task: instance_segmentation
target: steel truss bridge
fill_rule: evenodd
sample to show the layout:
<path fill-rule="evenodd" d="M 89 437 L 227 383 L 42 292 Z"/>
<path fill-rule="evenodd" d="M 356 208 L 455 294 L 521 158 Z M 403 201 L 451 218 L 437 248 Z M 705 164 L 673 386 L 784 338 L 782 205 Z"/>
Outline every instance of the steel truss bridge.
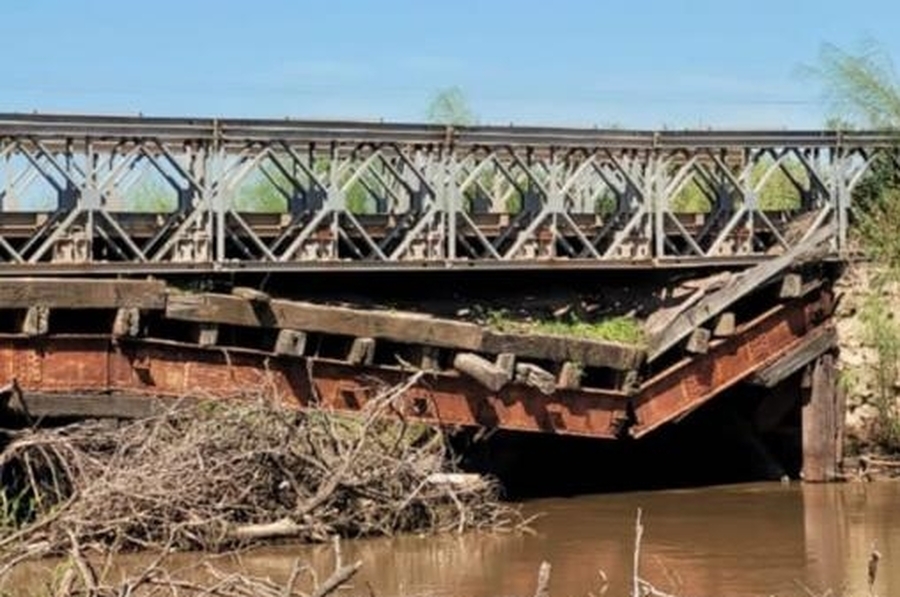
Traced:
<path fill-rule="evenodd" d="M 0 273 L 103 271 L 127 273 L 197 271 L 491 267 L 662 267 L 752 263 L 787 251 L 824 227 L 832 227 L 830 248 L 834 256 L 846 255 L 854 189 L 878 160 L 900 170 L 895 135 L 877 132 L 785 131 L 638 131 L 523 127 L 451 127 L 415 124 L 0 114 Z"/>
<path fill-rule="evenodd" d="M 742 431 L 750 445 L 760 446 L 759 433 L 799 433 L 793 413 L 800 410 L 805 479 L 837 479 L 843 407 L 835 376 L 834 281 L 841 261 L 853 253 L 847 230 L 869 175 L 898 177 L 900 161 L 896 134 L 871 131 L 640 131 L 519 127 L 452 127 L 418 124 L 0 114 L 0 411 L 18 408 L 28 416 L 126 416 L 150 407 L 147 397 L 234 397 L 262 384 L 296 407 L 316 403 L 347 412 L 362 409 L 376 388 L 409 380 L 410 366 L 420 372 L 396 405 L 402 415 L 429 423 L 614 439 L 639 438 L 685 417 L 712 399 L 748 389 L 753 418 Z M 641 324 L 647 341 L 628 345 L 553 333 L 510 332 L 429 312 L 421 303 L 412 312 L 318 302 L 289 276 L 238 275 L 242 272 L 394 271 L 393 283 L 414 271 L 510 270 L 502 280 L 532 281 L 531 269 L 659 269 L 639 283 L 661 301 Z M 425 299 L 424 283 L 395 289 L 409 300 Z M 202 281 L 185 292 L 184 277 Z M 329 277 L 344 289 L 348 278 Z"/>

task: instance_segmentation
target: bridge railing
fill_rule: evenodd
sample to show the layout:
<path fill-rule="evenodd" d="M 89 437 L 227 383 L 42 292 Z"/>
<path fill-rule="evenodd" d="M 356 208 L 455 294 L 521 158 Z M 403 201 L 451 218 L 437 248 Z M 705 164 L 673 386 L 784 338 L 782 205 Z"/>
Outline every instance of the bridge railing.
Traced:
<path fill-rule="evenodd" d="M 832 226 L 834 255 L 846 251 L 853 190 L 878 163 L 897 169 L 896 137 L 890 133 L 814 131 L 633 131 L 521 127 L 449 127 L 411 124 L 27 115 L 0 115 L 0 270 L 106 264 L 141 269 L 174 267 L 261 268 L 584 265 L 589 266 L 660 265 L 762 259 L 784 252 L 824 226 Z"/>

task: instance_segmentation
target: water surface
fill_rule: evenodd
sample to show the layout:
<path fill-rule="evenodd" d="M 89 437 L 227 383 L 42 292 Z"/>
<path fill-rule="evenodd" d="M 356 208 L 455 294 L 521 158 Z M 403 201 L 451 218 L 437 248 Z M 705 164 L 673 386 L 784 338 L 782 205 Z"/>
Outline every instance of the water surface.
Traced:
<path fill-rule="evenodd" d="M 837 485 L 763 484 L 686 490 L 602 495 L 526 502 L 525 511 L 542 515 L 534 524 L 535 535 L 478 535 L 421 537 L 417 536 L 343 542 L 345 560 L 359 558 L 365 563 L 354 583 L 362 595 L 371 591 L 380 597 L 405 596 L 469 596 L 532 595 L 540 562 L 552 563 L 551 593 L 556 596 L 599 594 L 606 583 L 607 595 L 627 595 L 630 587 L 636 510 L 643 510 L 642 575 L 662 589 L 679 595 L 708 596 L 807 595 L 807 591 L 866 595 L 866 566 L 873 544 L 884 556 L 876 589 L 878 596 L 900 595 L 900 566 L 891 565 L 900 555 L 900 482 Z M 296 558 L 310 562 L 324 576 L 333 563 L 330 547 L 285 545 L 249 551 L 239 558 L 220 559 L 216 565 L 225 568 L 240 567 L 255 574 L 284 580 Z M 189 566 L 201 556 L 181 553 L 169 566 Z M 140 566 L 148 556 L 129 556 L 121 562 L 127 566 Z"/>

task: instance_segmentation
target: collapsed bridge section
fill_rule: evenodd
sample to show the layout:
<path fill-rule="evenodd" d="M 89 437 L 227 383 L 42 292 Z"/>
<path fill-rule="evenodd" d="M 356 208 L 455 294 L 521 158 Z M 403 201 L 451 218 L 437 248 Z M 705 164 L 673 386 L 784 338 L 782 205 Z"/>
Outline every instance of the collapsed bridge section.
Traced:
<path fill-rule="evenodd" d="M 295 407 L 315 404 L 340 411 L 362 411 L 371 397 L 389 385 L 405 388 L 394 407 L 398 416 L 432 424 L 580 436 L 604 439 L 640 438 L 679 420 L 740 383 L 775 388 L 834 349 L 835 339 L 830 319 L 834 304 L 827 268 L 803 263 L 814 253 L 814 244 L 736 274 L 726 272 L 682 282 L 680 296 L 644 322 L 645 339 L 633 345 L 535 330 L 509 331 L 486 324 L 424 313 L 280 298 L 246 287 L 233 287 L 229 293 L 180 289 L 163 281 L 86 278 L 9 278 L 0 287 L 0 380 L 11 411 L 30 416 L 142 416 L 165 404 L 159 398 L 217 398 L 275 396 Z M 832 476 L 837 453 L 818 458 L 821 478 Z M 828 387 L 822 385 L 815 403 L 835 400 Z M 829 426 L 819 436 L 837 433 L 832 403 Z"/>
<path fill-rule="evenodd" d="M 444 425 L 614 439 L 639 439 L 677 422 L 735 388 L 759 388 L 754 423 L 771 430 L 802 402 L 804 473 L 809 480 L 836 477 L 841 413 L 835 380 L 832 282 L 842 260 L 853 254 L 847 231 L 861 183 L 874 171 L 898 171 L 895 135 L 874 131 L 637 131 L 527 127 L 451 127 L 415 124 L 0 114 L 0 378 L 11 411 L 37 416 L 133 416 L 153 411 L 159 397 L 225 397 L 255 393 L 273 394 L 298 407 L 317 402 L 339 410 L 358 411 L 384 385 L 404 384 L 397 416 Z M 641 287 L 637 301 L 652 295 L 655 304 L 638 318 L 640 331 L 624 343 L 561 325 L 515 326 L 438 308 L 422 287 L 424 275 L 502 274 L 523 287 L 537 273 L 592 276 L 603 293 L 614 294 L 629 284 Z M 376 305 L 370 294 L 350 303 L 308 288 L 326 275 L 404 276 L 403 307 Z M 636 310 L 631 296 L 607 312 L 620 317 Z M 559 324 L 569 307 L 556 305 L 548 317 Z M 633 276 L 604 286 L 603 275 Z"/>

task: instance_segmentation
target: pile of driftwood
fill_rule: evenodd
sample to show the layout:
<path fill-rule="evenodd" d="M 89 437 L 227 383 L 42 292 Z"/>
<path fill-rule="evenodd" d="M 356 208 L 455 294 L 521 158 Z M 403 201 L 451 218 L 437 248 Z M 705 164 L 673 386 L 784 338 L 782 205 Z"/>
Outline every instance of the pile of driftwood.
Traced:
<path fill-rule="evenodd" d="M 398 420 L 392 405 L 405 388 L 394 388 L 369 401 L 361 417 L 349 418 L 318 410 L 295 411 L 265 400 L 184 404 L 151 418 L 126 423 L 82 422 L 55 429 L 16 431 L 0 456 L 0 472 L 5 490 L 5 536 L 0 534 L 0 572 L 31 556 L 68 553 L 73 548 L 106 552 L 133 549 L 196 549 L 216 551 L 279 538 L 308 541 L 410 532 L 431 532 L 510 527 L 521 523 L 517 509 L 499 503 L 497 485 L 478 476 L 454 474 L 440 431 Z"/>

